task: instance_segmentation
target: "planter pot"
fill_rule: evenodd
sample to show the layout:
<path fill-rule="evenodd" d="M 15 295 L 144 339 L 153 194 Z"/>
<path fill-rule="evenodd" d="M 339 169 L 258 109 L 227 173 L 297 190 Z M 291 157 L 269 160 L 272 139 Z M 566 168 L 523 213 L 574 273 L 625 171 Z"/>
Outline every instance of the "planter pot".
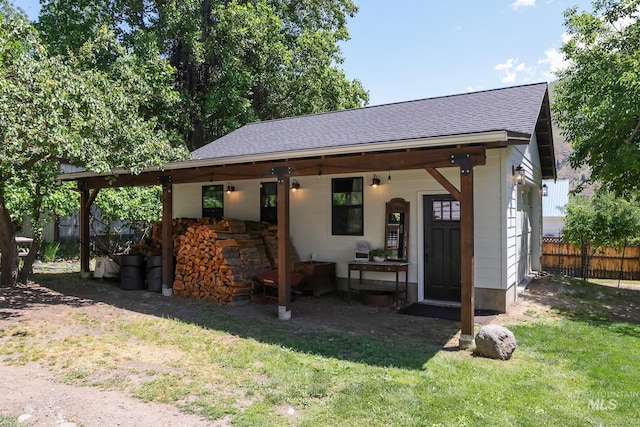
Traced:
<path fill-rule="evenodd" d="M 384 262 L 385 260 L 385 258 L 383 257 L 373 256 L 373 260 L 376 262 Z"/>

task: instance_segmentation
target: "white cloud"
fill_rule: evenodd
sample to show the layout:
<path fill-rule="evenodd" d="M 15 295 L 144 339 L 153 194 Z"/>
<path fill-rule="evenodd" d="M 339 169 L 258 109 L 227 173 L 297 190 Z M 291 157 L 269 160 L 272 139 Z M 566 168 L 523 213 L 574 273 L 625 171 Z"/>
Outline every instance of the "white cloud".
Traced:
<path fill-rule="evenodd" d="M 537 62 L 538 64 L 547 67 L 547 71 L 543 72 L 543 74 L 547 80 L 550 80 L 557 76 L 557 72 L 567 67 L 569 63 L 562 53 L 558 50 L 554 48 L 550 48 L 545 51 L 545 57 Z"/>
<path fill-rule="evenodd" d="M 536 4 L 536 0 L 515 0 L 514 2 L 510 4 L 510 7 L 515 10 L 516 10 L 522 7 L 534 7 Z"/>
<path fill-rule="evenodd" d="M 542 77 L 548 81 L 554 80 L 557 76 L 558 72 L 570 66 L 570 61 L 567 60 L 562 52 L 558 48 L 552 47 L 544 51 L 544 57 L 538 60 L 538 64 L 541 69 L 539 73 Z M 571 40 L 572 36 L 566 32 L 561 35 L 562 44 L 564 44 Z"/>
<path fill-rule="evenodd" d="M 527 67 L 525 63 L 519 63 L 519 60 L 516 58 L 509 58 L 505 63 L 496 65 L 494 69 L 504 74 L 501 80 L 504 83 L 512 83 L 516 82 L 519 74 L 524 73 L 530 74 L 532 71 L 530 67 Z"/>

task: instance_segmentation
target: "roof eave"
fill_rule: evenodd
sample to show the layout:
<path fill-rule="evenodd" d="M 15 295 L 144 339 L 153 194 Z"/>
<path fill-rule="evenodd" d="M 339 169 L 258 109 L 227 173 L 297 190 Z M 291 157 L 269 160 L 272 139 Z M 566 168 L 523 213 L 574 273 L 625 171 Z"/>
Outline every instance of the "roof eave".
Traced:
<path fill-rule="evenodd" d="M 456 135 L 395 141 L 386 141 L 337 147 L 330 147 L 308 150 L 301 150 L 281 152 L 263 153 L 251 155 L 220 157 L 173 162 L 160 166 L 146 168 L 141 172 L 168 171 L 172 170 L 203 167 L 208 166 L 219 166 L 243 163 L 249 163 L 313 157 L 344 155 L 365 152 L 376 152 L 393 151 L 416 148 L 440 147 L 489 143 L 507 143 L 515 138 L 529 141 L 530 137 L 524 134 L 515 134 L 502 130 L 460 135 Z M 58 175 L 58 179 L 65 181 L 72 181 L 92 177 L 126 175 L 130 173 L 126 168 L 118 168 L 104 173 L 78 172 Z"/>

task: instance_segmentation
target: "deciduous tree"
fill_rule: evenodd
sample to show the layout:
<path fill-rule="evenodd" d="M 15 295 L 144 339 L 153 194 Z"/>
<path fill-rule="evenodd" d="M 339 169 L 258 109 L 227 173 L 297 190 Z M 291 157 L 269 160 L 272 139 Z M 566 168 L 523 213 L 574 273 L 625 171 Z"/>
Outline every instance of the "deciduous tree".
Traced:
<path fill-rule="evenodd" d="M 599 250 L 605 247 L 611 247 L 618 250 L 623 249 L 627 244 L 637 242 L 640 237 L 640 208 L 635 199 L 629 200 L 617 197 L 612 193 L 599 189 L 592 198 L 573 196 L 566 208 L 567 213 L 562 231 L 563 240 L 574 244 L 583 251 L 583 279 L 586 279 L 590 258 Z"/>
<path fill-rule="evenodd" d="M 151 95 L 145 79 L 140 78 L 140 69 L 135 55 L 123 53 L 107 72 L 90 65 L 100 59 L 100 53 L 117 47 L 107 30 L 101 30 L 101 36 L 83 45 L 78 53 L 64 58 L 48 56 L 36 33 L 23 14 L 19 13 L 5 0 L 0 0 L 0 249 L 2 256 L 0 267 L 0 286 L 13 285 L 18 278 L 17 257 L 15 242 L 16 231 L 28 212 L 35 223 L 36 247 L 39 240 L 38 225 L 47 211 L 61 208 L 60 185 L 57 180 L 61 159 L 88 170 L 102 172 L 120 166 L 135 172 L 145 167 L 184 157 L 185 151 L 172 147 L 170 134 L 142 106 L 146 96 Z M 155 77 L 160 80 L 172 74 L 157 73 Z M 21 281 L 32 266 L 25 264 Z"/>
<path fill-rule="evenodd" d="M 181 93 L 180 119 L 173 122 L 191 151 L 249 122 L 303 114 L 358 107 L 367 102 L 369 96 L 358 80 L 349 80 L 338 66 L 343 60 L 338 44 L 348 39 L 347 17 L 356 14 L 357 6 L 350 0 L 174 0 L 167 1 L 141 0 L 113 0 L 97 2 L 85 0 L 49 0 L 44 2 L 38 25 L 48 46 L 60 55 L 78 51 L 85 41 L 94 38 L 96 29 L 105 25 L 113 31 L 121 42 L 142 56 L 150 52 L 148 46 L 152 45 L 175 67 L 174 86 Z M 117 60 L 117 55 L 112 55 L 111 61 Z"/>
<path fill-rule="evenodd" d="M 600 0 L 594 2 L 594 12 L 579 12 L 575 7 L 565 13 L 567 32 L 571 38 L 561 48 L 569 63 L 568 67 L 559 73 L 560 80 L 556 87 L 554 107 L 555 116 L 573 148 L 570 160 L 574 168 L 586 165 L 590 168 L 592 180 L 597 181 L 604 187 L 621 195 L 638 195 L 640 188 L 640 24 L 638 20 L 639 0 Z"/>

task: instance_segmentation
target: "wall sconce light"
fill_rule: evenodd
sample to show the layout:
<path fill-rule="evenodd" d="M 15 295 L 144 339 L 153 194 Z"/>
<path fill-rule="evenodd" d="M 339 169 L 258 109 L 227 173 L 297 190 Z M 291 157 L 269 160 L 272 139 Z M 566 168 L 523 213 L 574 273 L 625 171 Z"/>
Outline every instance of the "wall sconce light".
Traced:
<path fill-rule="evenodd" d="M 374 189 L 375 188 L 379 185 L 381 185 L 381 180 L 376 176 L 378 175 L 374 174 L 373 177 L 371 185 Z"/>
<path fill-rule="evenodd" d="M 230 193 L 235 191 L 235 187 L 229 183 L 227 183 L 227 187 L 226 190 L 227 194 L 231 194 Z"/>
<path fill-rule="evenodd" d="M 524 168 L 520 165 L 516 166 L 515 168 L 512 164 L 512 175 L 517 185 L 524 185 L 525 183 L 525 172 Z"/>
<path fill-rule="evenodd" d="M 543 184 L 542 187 L 542 196 L 544 197 L 548 196 L 548 186 L 545 184 Z"/>
<path fill-rule="evenodd" d="M 295 180 L 294 179 L 291 185 L 291 191 L 295 192 L 296 191 L 301 188 L 301 186 L 299 182 Z"/>

